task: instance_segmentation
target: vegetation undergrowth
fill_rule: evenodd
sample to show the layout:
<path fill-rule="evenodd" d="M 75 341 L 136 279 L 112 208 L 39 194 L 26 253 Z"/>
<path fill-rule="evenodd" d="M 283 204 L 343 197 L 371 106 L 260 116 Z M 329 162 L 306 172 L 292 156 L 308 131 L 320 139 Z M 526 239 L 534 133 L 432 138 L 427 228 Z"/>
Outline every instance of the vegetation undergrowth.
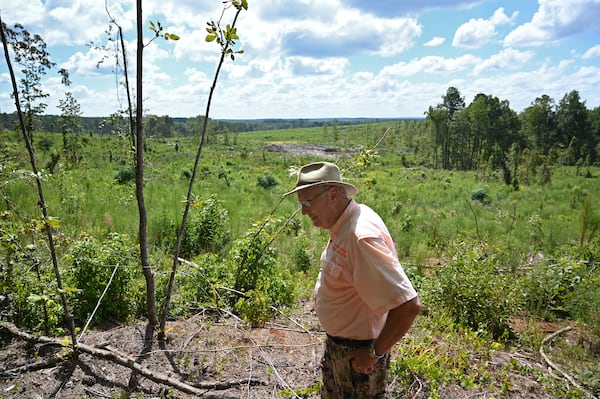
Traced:
<path fill-rule="evenodd" d="M 534 326 L 536 322 L 577 323 L 578 338 L 574 347 L 554 344 L 553 359 L 569 368 L 589 390 L 598 389 L 597 368 L 600 297 L 600 217 L 593 198 L 598 198 L 600 169 L 590 165 L 583 174 L 577 167 L 552 166 L 550 183 L 506 185 L 501 172 L 493 168 L 468 171 L 431 169 L 417 149 L 407 150 L 406 131 L 424 131 L 409 138 L 416 147 L 428 130 L 424 121 L 394 121 L 393 129 L 377 152 L 367 153 L 359 149 L 371 145 L 391 123 L 339 127 L 334 136 L 332 129 L 317 128 L 241 133 L 226 145 L 214 137 L 205 150 L 201 175 L 182 245 L 183 264 L 178 271 L 170 314 L 184 318 L 204 308 L 224 308 L 256 327 L 266 324 L 274 314 L 294 307 L 299 299 L 310 298 L 320 256 L 329 236 L 296 213 L 298 206 L 293 197 L 280 203 L 281 195 L 295 183 L 294 169 L 317 156 L 264 150 L 269 141 L 296 143 L 327 143 L 341 148 L 336 156 L 347 180 L 361 188 L 356 200 L 369 204 L 387 221 L 403 264 L 422 296 L 426 310 L 407 339 L 396 348 L 400 352 L 392 370 L 405 390 L 417 380 L 427 385 L 432 398 L 446 384 L 493 389 L 499 396 L 510 389 L 507 372 L 538 373 L 513 359 L 498 367 L 489 361 L 495 350 L 517 348 L 536 354 L 543 338 Z M 43 172 L 52 223 L 57 234 L 58 252 L 79 327 L 89 317 L 117 265 L 110 287 L 111 301 L 101 303 L 95 314 L 94 324 L 107 319 L 123 321 L 144 316 L 143 286 L 135 257 L 137 216 L 132 182 L 125 178 L 118 138 L 91 136 L 83 144 L 79 166 L 59 162 Z M 0 310 L 21 327 L 50 334 L 61 333 L 60 307 L 55 297 L 31 178 L 8 131 L 1 136 L 4 153 L 0 187 L 4 200 L 0 213 L 1 293 L 7 299 Z M 146 187 L 152 259 L 156 266 L 158 302 L 169 277 L 175 233 L 182 209 L 194 139 L 150 137 L 147 144 L 148 167 Z M 42 162 L 51 162 L 53 152 L 60 151 L 60 136 L 41 132 L 37 141 Z M 578 397 L 567 385 L 535 375 L 558 397 Z M 516 330 L 515 318 L 528 326 Z"/>

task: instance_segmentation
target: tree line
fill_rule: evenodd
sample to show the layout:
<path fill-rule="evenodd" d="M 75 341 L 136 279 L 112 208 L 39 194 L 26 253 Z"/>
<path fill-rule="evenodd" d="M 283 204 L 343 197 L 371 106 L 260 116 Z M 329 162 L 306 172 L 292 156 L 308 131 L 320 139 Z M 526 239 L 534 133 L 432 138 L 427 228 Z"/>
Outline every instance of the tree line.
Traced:
<path fill-rule="evenodd" d="M 262 119 L 209 119 L 209 131 L 215 134 L 278 130 L 319 127 L 326 126 L 339 126 L 399 119 L 399 118 L 322 118 L 317 119 L 305 118 L 289 119 L 266 118 Z M 198 134 L 198 126 L 202 126 L 203 116 L 189 117 L 172 117 L 168 115 L 155 115 L 151 114 L 144 117 L 145 128 L 151 136 L 162 137 L 190 137 Z M 125 126 L 125 119 L 116 113 L 106 117 L 92 117 L 80 116 L 78 129 L 80 134 L 111 134 Z M 36 117 L 34 127 L 36 131 L 52 133 L 59 133 L 63 130 L 62 125 L 64 119 L 61 115 L 43 114 Z M 16 131 L 18 124 L 18 117 L 16 113 L 0 113 L 0 131 L 7 129 Z"/>
<path fill-rule="evenodd" d="M 576 89 L 564 95 L 557 104 L 554 99 L 545 94 L 537 98 L 524 110 L 519 114 L 510 108 L 509 102 L 494 96 L 481 93 L 476 95 L 471 103 L 467 105 L 459 90 L 454 87 L 449 87 L 439 104 L 429 107 L 425 114 L 432 129 L 434 164 L 436 168 L 464 170 L 472 170 L 487 166 L 504 171 L 506 183 L 511 183 L 516 178 L 517 162 L 521 160 L 538 164 L 542 163 L 583 166 L 598 165 L 600 149 L 600 106 L 589 110 Z"/>

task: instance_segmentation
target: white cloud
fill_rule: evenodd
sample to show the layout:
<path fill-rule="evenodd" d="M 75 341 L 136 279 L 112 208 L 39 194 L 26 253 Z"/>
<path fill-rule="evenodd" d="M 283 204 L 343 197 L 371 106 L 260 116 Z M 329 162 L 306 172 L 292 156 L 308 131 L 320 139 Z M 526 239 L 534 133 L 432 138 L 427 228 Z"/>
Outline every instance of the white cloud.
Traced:
<path fill-rule="evenodd" d="M 583 54 L 582 58 L 587 59 L 595 58 L 596 57 L 600 57 L 600 44 L 598 45 L 596 45 L 590 48 Z"/>
<path fill-rule="evenodd" d="M 496 27 L 500 25 L 509 24 L 513 22 L 517 15 L 517 12 L 513 13 L 512 17 L 508 17 L 504 12 L 504 8 L 498 8 L 489 19 L 475 18 L 470 19 L 468 22 L 462 25 L 456 30 L 453 41 L 453 46 L 474 49 L 479 48 L 493 40 L 497 36 Z"/>
<path fill-rule="evenodd" d="M 519 12 L 535 16 L 508 35 L 500 52 L 498 45 L 518 14 L 498 7 L 493 14 L 481 0 L 448 1 L 390 0 L 275 0 L 254 2 L 238 19 L 239 45 L 246 52 L 223 64 L 213 100 L 211 118 L 390 116 L 422 116 L 427 107 L 439 103 L 448 86 L 455 86 L 467 97 L 481 92 L 510 100 L 513 109 L 520 110 L 538 96 L 548 94 L 557 99 L 576 88 L 591 107 L 599 105 L 600 71 L 595 62 L 600 53 L 597 38 L 600 0 L 539 0 L 539 10 L 536 2 L 514 3 Z M 156 40 L 144 49 L 144 109 L 156 115 L 189 116 L 203 114 L 220 52 L 218 44 L 204 42 L 206 21 L 219 19 L 222 2 L 190 0 L 144 0 L 144 33 L 146 43 L 153 36 L 147 29 L 148 20 L 161 21 L 167 31 L 180 34 L 180 41 Z M 106 42 L 104 31 L 109 23 L 102 0 L 28 0 L 22 5 L 9 0 L 1 11 L 12 19 L 6 23 L 21 22 L 31 32 L 40 33 L 48 43 L 52 59 L 69 70 L 73 84 L 70 90 L 76 94 L 86 116 L 105 116 L 122 107 L 124 90 L 117 82 L 113 52 L 99 70 L 95 67 L 102 55 L 98 50 L 84 47 L 85 41 Z M 135 7 L 132 1 L 110 0 L 111 13 L 124 28 L 129 53 L 130 83 L 135 77 Z M 48 99 L 48 113 L 56 113 L 56 104 L 65 92 L 53 69 L 43 87 L 51 95 Z M 0 98 L 3 113 L 15 108 L 7 94 L 10 90 L 4 69 L 0 64 Z M 446 45 L 452 34 L 446 9 L 468 16 L 454 34 L 454 49 Z M 546 45 L 558 43 L 551 51 L 525 51 L 516 45 L 533 42 Z M 560 38 L 577 34 L 578 38 L 561 47 Z M 223 20 L 230 23 L 231 9 Z"/>
<path fill-rule="evenodd" d="M 381 71 L 381 75 L 408 77 L 420 74 L 427 74 L 446 75 L 468 71 L 481 62 L 481 59 L 470 54 L 468 54 L 454 58 L 446 58 L 438 56 L 427 56 L 420 58 L 414 59 L 407 63 L 403 62 L 397 63 L 389 66 L 385 66 Z"/>
<path fill-rule="evenodd" d="M 441 45 L 445 42 L 445 38 L 435 36 L 437 37 L 434 37 L 430 40 L 424 44 L 424 46 L 431 47 L 436 47 Z"/>
<path fill-rule="evenodd" d="M 518 70 L 530 60 L 535 54 L 531 51 L 519 51 L 511 48 L 507 48 L 496 54 L 494 54 L 476 65 L 474 71 L 477 75 L 496 72 L 503 72 L 507 70 Z"/>
<path fill-rule="evenodd" d="M 569 37 L 587 30 L 600 30 L 600 1 L 596 0 L 539 0 L 539 8 L 530 21 L 518 27 L 507 35 L 504 40 L 504 45 L 510 47 L 555 45 L 564 38 Z"/>
<path fill-rule="evenodd" d="M 71 55 L 68 60 L 60 65 L 60 68 L 64 68 L 68 70 L 70 74 L 74 76 L 77 75 L 82 77 L 86 77 L 111 74 L 114 68 L 114 59 L 112 55 L 96 48 L 92 48 L 85 53 L 79 51 Z"/>

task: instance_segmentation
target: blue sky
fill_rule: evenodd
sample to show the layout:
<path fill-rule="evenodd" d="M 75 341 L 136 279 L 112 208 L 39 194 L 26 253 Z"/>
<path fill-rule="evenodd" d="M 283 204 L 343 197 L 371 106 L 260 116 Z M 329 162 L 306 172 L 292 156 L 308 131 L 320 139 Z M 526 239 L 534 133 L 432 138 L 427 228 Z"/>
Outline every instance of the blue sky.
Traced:
<path fill-rule="evenodd" d="M 557 102 L 571 90 L 577 90 L 589 109 L 600 106 L 600 0 L 512 0 L 508 1 L 426 0 L 248 0 L 249 9 L 241 13 L 237 25 L 243 54 L 225 63 L 214 95 L 210 117 L 227 119 L 275 118 L 368 117 L 374 118 L 421 117 L 429 106 L 438 104 L 449 86 L 455 86 L 469 104 L 478 92 L 509 101 L 512 109 L 519 112 L 545 93 Z M 57 67 L 44 78 L 43 89 L 48 93 L 46 114 L 59 114 L 58 104 L 65 91 L 57 72 L 60 67 L 69 70 L 72 84 L 69 89 L 78 101 L 85 116 L 106 116 L 123 107 L 125 96 L 111 59 L 96 67 L 103 54 L 86 44 L 107 44 L 108 10 L 124 30 L 127 41 L 130 70 L 135 70 L 135 1 L 129 0 L 89 0 L 25 0 L 1 2 L 0 15 L 6 24 L 22 23 L 28 31 L 42 35 Z M 147 113 L 180 117 L 203 116 L 219 53 L 218 45 L 204 42 L 206 22 L 221 17 L 222 0 L 142 0 L 146 27 L 149 20 L 160 21 L 167 31 L 181 36 L 179 41 L 152 41 L 144 51 L 144 107 Z M 0 65 L 0 112 L 13 112 L 15 108 L 3 56 Z M 233 11 L 224 14 L 224 23 L 231 22 Z M 145 42 L 153 35 L 146 29 Z"/>

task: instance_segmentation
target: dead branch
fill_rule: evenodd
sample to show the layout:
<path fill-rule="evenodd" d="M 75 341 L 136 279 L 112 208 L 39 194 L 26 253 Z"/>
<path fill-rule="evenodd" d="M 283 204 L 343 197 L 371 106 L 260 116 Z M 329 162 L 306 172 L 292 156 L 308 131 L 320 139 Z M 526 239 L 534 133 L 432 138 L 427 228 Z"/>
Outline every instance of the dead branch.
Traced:
<path fill-rule="evenodd" d="M 0 371 L 0 377 L 5 378 L 13 378 L 23 373 L 30 371 L 35 371 L 50 368 L 56 366 L 56 365 L 65 361 L 69 358 L 69 354 L 65 351 L 62 352 L 51 357 L 48 357 L 34 363 L 25 364 L 11 369 L 7 370 Z"/>
<path fill-rule="evenodd" d="M 594 398 L 594 395 L 582 386 L 571 376 L 564 371 L 557 365 L 551 361 L 544 351 L 544 345 L 559 335 L 571 330 L 572 328 L 571 326 L 567 326 L 548 335 L 543 339 L 539 349 L 539 353 L 548 366 L 556 371 L 571 383 L 575 387 L 588 395 L 589 397 Z"/>
<path fill-rule="evenodd" d="M 134 361 L 136 360 L 120 353 L 115 349 L 107 345 L 103 345 L 103 348 L 95 347 L 79 343 L 78 348 L 81 352 L 106 360 L 128 368 L 146 378 L 157 383 L 167 385 L 185 393 L 203 396 L 210 390 L 224 390 L 246 384 L 256 385 L 265 384 L 263 381 L 255 379 L 245 379 L 222 382 L 210 382 L 196 383 L 192 385 L 147 368 Z M 30 334 L 19 329 L 14 324 L 3 321 L 0 321 L 0 328 L 4 329 L 14 336 L 32 343 L 49 343 L 63 345 L 59 339 L 42 336 L 38 336 Z M 70 358 L 68 355 L 61 359 L 66 360 Z"/>

